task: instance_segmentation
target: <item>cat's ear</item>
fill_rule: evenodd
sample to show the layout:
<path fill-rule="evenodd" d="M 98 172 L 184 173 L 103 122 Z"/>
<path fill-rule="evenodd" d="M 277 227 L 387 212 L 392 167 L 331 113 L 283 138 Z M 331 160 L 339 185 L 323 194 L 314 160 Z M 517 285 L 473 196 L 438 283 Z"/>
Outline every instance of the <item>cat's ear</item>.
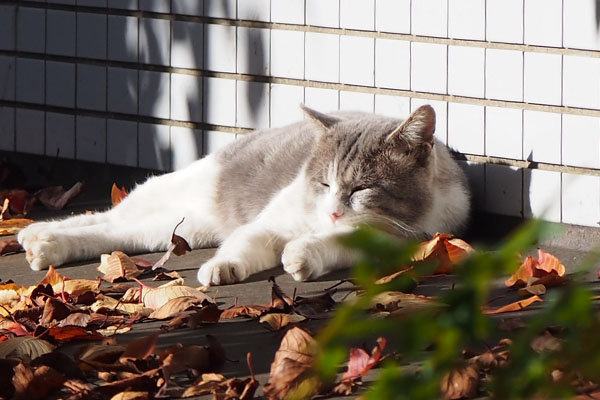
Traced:
<path fill-rule="evenodd" d="M 302 103 L 300 106 L 303 111 L 310 119 L 314 121 L 322 128 L 326 131 L 329 129 L 340 120 L 329 115 L 324 114 L 312 109 L 305 106 Z"/>
<path fill-rule="evenodd" d="M 429 147 L 433 146 L 433 142 L 436 122 L 435 113 L 433 109 L 430 105 L 423 105 L 416 110 L 405 120 L 387 136 L 386 141 L 399 141 L 407 144 L 411 147 L 416 147 L 422 145 L 429 145 Z"/>

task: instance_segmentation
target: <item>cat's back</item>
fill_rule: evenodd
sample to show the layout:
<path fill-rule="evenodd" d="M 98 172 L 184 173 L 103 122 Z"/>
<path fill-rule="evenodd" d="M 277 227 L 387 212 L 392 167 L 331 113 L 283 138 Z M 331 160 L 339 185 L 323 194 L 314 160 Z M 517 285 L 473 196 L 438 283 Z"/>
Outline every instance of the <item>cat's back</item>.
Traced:
<path fill-rule="evenodd" d="M 256 131 L 246 135 L 214 154 L 220 170 L 216 191 L 216 202 L 222 219 L 231 228 L 246 223 L 255 217 L 266 205 L 273 196 L 294 180 L 312 151 L 318 134 L 313 124 L 307 121 L 302 121 L 285 127 Z"/>

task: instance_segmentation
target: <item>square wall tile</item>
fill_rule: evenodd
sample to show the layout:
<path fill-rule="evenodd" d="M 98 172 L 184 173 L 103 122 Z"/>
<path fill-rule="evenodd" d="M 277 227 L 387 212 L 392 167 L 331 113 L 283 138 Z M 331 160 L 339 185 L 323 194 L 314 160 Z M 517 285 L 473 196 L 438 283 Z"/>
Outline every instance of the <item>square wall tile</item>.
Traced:
<path fill-rule="evenodd" d="M 137 62 L 138 58 L 138 21 L 137 17 L 131 16 L 108 15 L 108 59 L 112 60 L 130 62 Z"/>
<path fill-rule="evenodd" d="M 203 16 L 203 0 L 172 0 L 171 5 L 172 9 L 172 13 L 185 15 L 198 16 Z"/>
<path fill-rule="evenodd" d="M 204 34 L 204 54 L 205 52 L 204 63 L 205 69 L 214 71 L 231 72 L 236 72 L 236 30 L 235 26 L 230 26 L 206 24 Z"/>
<path fill-rule="evenodd" d="M 0 56 L 0 99 L 5 100 L 14 100 L 15 98 L 16 67 L 15 57 Z"/>
<path fill-rule="evenodd" d="M 219 18 L 235 19 L 237 12 L 237 4 L 236 0 L 204 0 L 204 15 L 208 17 Z"/>
<path fill-rule="evenodd" d="M 277 30 L 273 29 L 271 32 L 271 72 L 272 76 L 299 79 L 304 79 L 304 32 L 297 31 Z"/>
<path fill-rule="evenodd" d="M 523 110 L 495 107 L 486 107 L 485 123 L 486 127 L 485 134 L 486 141 L 485 154 L 489 156 L 515 159 L 520 160 L 523 156 Z"/>
<path fill-rule="evenodd" d="M 411 90 L 422 92 L 426 92 L 444 94 L 447 92 L 447 46 L 442 44 L 411 42 Z"/>
<path fill-rule="evenodd" d="M 443 144 L 448 144 L 448 103 L 444 101 L 440 101 L 423 99 L 412 98 L 410 101 L 410 112 L 412 113 L 421 106 L 427 104 L 434 108 L 436 119 L 436 125 L 434 135 L 436 139 L 440 140 Z M 402 117 L 403 119 L 409 116 L 408 114 Z M 474 119 L 478 121 L 478 117 Z"/>
<path fill-rule="evenodd" d="M 448 146 L 453 149 L 461 153 L 480 155 L 484 154 L 484 106 L 454 103 L 448 103 Z"/>
<path fill-rule="evenodd" d="M 43 104 L 45 100 L 45 73 L 44 60 L 26 59 L 17 58 L 16 66 L 16 99 L 19 101 L 34 103 Z"/>
<path fill-rule="evenodd" d="M 175 126 L 171 126 L 171 166 L 173 170 L 179 170 L 189 165 L 203 156 L 203 135 L 201 130 Z"/>
<path fill-rule="evenodd" d="M 566 165 L 598 169 L 600 166 L 600 119 L 596 117 L 592 117 L 576 115 L 564 114 L 562 117 L 563 121 L 562 148 L 562 163 Z"/>
<path fill-rule="evenodd" d="M 77 64 L 77 107 L 79 108 L 103 111 L 106 109 L 106 91 L 107 87 L 106 82 L 106 67 L 93 65 Z"/>
<path fill-rule="evenodd" d="M 75 155 L 75 117 L 71 115 L 48 112 L 46 114 L 46 147 L 45 154 L 50 157 L 56 157 L 73 159 Z"/>
<path fill-rule="evenodd" d="M 523 121 L 523 156 L 525 160 L 556 164 L 561 164 L 561 139 L 562 129 L 561 114 L 524 110 Z"/>
<path fill-rule="evenodd" d="M 375 29 L 375 0 L 340 0 L 340 28 L 363 30 L 372 31 Z"/>
<path fill-rule="evenodd" d="M 169 118 L 170 110 L 170 80 L 169 73 L 164 72 L 146 71 L 139 71 L 139 91 L 138 95 L 139 103 L 139 114 L 142 115 L 165 119 Z"/>
<path fill-rule="evenodd" d="M 11 107 L 0 107 L 0 150 L 15 152 L 15 109 Z"/>
<path fill-rule="evenodd" d="M 374 113 L 374 94 L 370 93 L 365 93 L 345 91 L 340 91 L 339 95 L 340 101 L 340 110 L 347 111 L 358 111 L 370 113 Z"/>
<path fill-rule="evenodd" d="M 45 50 L 45 32 L 46 14 L 44 9 L 31 8 L 25 7 L 19 7 L 17 14 L 17 47 L 19 51 L 43 53 Z"/>
<path fill-rule="evenodd" d="M 523 97 L 523 52 L 519 51 L 498 49 L 488 49 L 486 51 L 486 98 L 513 101 L 522 101 Z"/>
<path fill-rule="evenodd" d="M 416 1 L 412 1 L 411 24 L 411 34 L 422 36 L 447 37 L 448 31 L 448 0 L 420 0 Z"/>
<path fill-rule="evenodd" d="M 178 74 L 171 74 L 171 119 L 183 121 L 196 122 L 202 122 L 202 76 Z"/>
<path fill-rule="evenodd" d="M 0 8 L 0 50 L 15 50 L 15 43 L 16 7 L 13 5 L 2 5 Z"/>
<path fill-rule="evenodd" d="M 562 56 L 557 54 L 550 54 L 527 52 L 524 56 L 524 101 L 530 103 L 557 105 L 561 105 L 562 97 L 562 90 L 561 86 L 562 76 Z"/>
<path fill-rule="evenodd" d="M 449 46 L 448 51 L 448 94 L 480 98 L 484 97 L 485 61 L 485 48 L 454 46 Z"/>
<path fill-rule="evenodd" d="M 600 227 L 600 177 L 592 176 L 564 173 L 562 175 L 562 222 L 565 223 L 597 227 Z"/>
<path fill-rule="evenodd" d="M 237 5 L 238 8 L 237 13 L 237 18 L 243 20 L 249 20 L 269 22 L 270 20 L 270 0 L 240 0 Z"/>
<path fill-rule="evenodd" d="M 167 125 L 160 125 L 145 123 L 139 123 L 138 127 L 139 131 L 138 136 L 138 167 L 166 171 L 171 169 L 170 127 Z"/>
<path fill-rule="evenodd" d="M 306 32 L 305 41 L 305 79 L 312 80 L 330 82 L 339 82 L 339 53 L 340 39 L 338 35 L 327 34 L 310 32 Z"/>
<path fill-rule="evenodd" d="M 108 98 L 107 105 L 108 111 L 124 114 L 137 114 L 138 110 L 138 71 L 133 69 L 117 68 L 109 67 L 107 72 L 108 84 Z"/>
<path fill-rule="evenodd" d="M 271 91 L 270 102 L 271 127 L 279 127 L 301 121 L 304 115 L 299 105 L 304 103 L 304 87 L 278 84 L 271 84 Z"/>
<path fill-rule="evenodd" d="M 561 172 L 532 169 L 524 169 L 524 183 L 523 204 L 524 217 L 529 218 L 537 218 L 557 223 L 561 222 Z"/>
<path fill-rule="evenodd" d="M 596 0 L 579 0 L 577 1 L 565 1 L 563 4 L 564 9 L 563 24 L 563 44 L 565 47 L 572 48 L 596 50 L 600 50 L 600 31 L 598 28 L 598 12 L 599 5 Z"/>
<path fill-rule="evenodd" d="M 236 80 L 217 78 L 204 78 L 203 86 L 204 90 L 203 102 L 204 122 L 209 124 L 235 126 L 236 124 Z"/>
<path fill-rule="evenodd" d="M 305 105 L 318 111 L 324 113 L 339 111 L 339 94 L 337 90 L 319 88 L 305 87 Z"/>
<path fill-rule="evenodd" d="M 76 159 L 80 160 L 98 162 L 106 162 L 106 120 L 102 118 L 83 116 L 76 116 Z"/>
<path fill-rule="evenodd" d="M 375 38 L 358 37 L 341 35 L 340 38 L 340 82 L 343 83 L 367 86 L 373 86 L 375 70 L 374 62 Z"/>
<path fill-rule="evenodd" d="M 485 40 L 485 25 L 486 19 L 485 6 L 485 2 L 480 0 L 449 0 L 448 7 L 448 37 L 453 38 L 475 40 Z"/>
<path fill-rule="evenodd" d="M 568 55 L 564 55 L 563 75 L 563 90 L 564 96 L 563 101 L 564 105 L 576 107 L 600 109 L 600 59 Z"/>
<path fill-rule="evenodd" d="M 339 4 L 340 0 L 306 0 L 306 25 L 332 27 L 336 28 L 340 26 L 339 12 Z"/>
<path fill-rule="evenodd" d="M 76 42 L 76 14 L 72 12 L 57 10 L 47 10 L 47 29 L 46 52 L 54 55 L 71 56 L 75 56 Z"/>
<path fill-rule="evenodd" d="M 515 167 L 492 164 L 487 164 L 485 170 L 486 179 L 485 180 L 485 207 L 486 211 L 499 214 L 513 216 L 522 217 L 522 201 L 523 173 L 521 169 Z"/>
<path fill-rule="evenodd" d="M 57 62 L 51 61 L 46 61 L 46 90 L 45 94 L 46 98 L 46 104 L 56 106 L 74 108 L 75 104 L 75 65 L 70 63 Z"/>
<path fill-rule="evenodd" d="M 561 47 L 562 43 L 563 0 L 526 0 L 524 4 L 524 40 L 525 44 L 546 46 Z"/>
<path fill-rule="evenodd" d="M 277 23 L 296 24 L 303 25 L 305 17 L 304 0 L 271 0 L 271 21 Z"/>
<path fill-rule="evenodd" d="M 376 0 L 376 31 L 398 33 L 410 33 L 411 13 L 411 0 Z"/>
<path fill-rule="evenodd" d="M 204 148 L 205 154 L 211 154 L 228 145 L 236 140 L 236 135 L 232 133 L 219 131 L 204 131 Z"/>
<path fill-rule="evenodd" d="M 106 5 L 110 8 L 137 10 L 138 8 L 138 0 L 108 0 Z M 193 0 L 196 1 L 202 1 L 200 0 Z"/>
<path fill-rule="evenodd" d="M 139 18 L 139 61 L 146 64 L 163 65 L 168 66 L 170 63 L 170 21 L 162 19 Z"/>
<path fill-rule="evenodd" d="M 86 13 L 77 13 L 77 56 L 86 58 L 105 59 L 107 54 L 107 45 L 106 41 L 107 35 L 107 19 L 106 15 Z"/>
<path fill-rule="evenodd" d="M 523 43 L 523 0 L 487 0 L 486 7 L 486 40 L 494 42 L 519 43 Z"/>
<path fill-rule="evenodd" d="M 377 87 L 410 90 L 410 42 L 404 41 L 377 38 L 375 41 L 375 84 Z"/>
<path fill-rule="evenodd" d="M 270 119 L 269 112 L 269 84 L 265 83 L 242 81 L 237 81 L 237 121 L 236 126 L 241 127 L 257 129 L 261 129 L 268 128 Z"/>
<path fill-rule="evenodd" d="M 270 33 L 269 29 L 249 28 L 239 27 L 237 34 L 238 45 L 237 46 L 237 72 L 245 74 L 265 75 L 269 75 Z"/>
<path fill-rule="evenodd" d="M 471 197 L 471 205 L 473 209 L 479 210 L 484 208 L 485 200 L 485 164 L 468 161 L 457 160 L 457 162 L 466 175 Z"/>
<path fill-rule="evenodd" d="M 139 4 L 139 9 L 141 10 L 154 12 L 161 13 L 170 13 L 170 1 L 166 0 L 138 0 Z"/>
<path fill-rule="evenodd" d="M 381 115 L 389 117 L 401 119 L 405 119 L 410 113 L 410 98 L 406 97 L 395 96 L 379 94 L 375 94 L 375 113 Z"/>
<path fill-rule="evenodd" d="M 16 125 L 16 152 L 39 154 L 41 155 L 45 154 L 44 144 L 45 130 L 45 113 L 42 111 L 17 108 L 15 117 Z"/>
<path fill-rule="evenodd" d="M 109 164 L 124 165 L 133 167 L 137 167 L 138 137 L 138 123 L 134 121 L 113 120 L 109 119 L 107 122 L 107 161 Z"/>
<path fill-rule="evenodd" d="M 178 21 L 173 21 L 172 26 L 171 57 L 171 66 L 181 68 L 202 69 L 203 65 L 203 24 L 194 22 Z"/>

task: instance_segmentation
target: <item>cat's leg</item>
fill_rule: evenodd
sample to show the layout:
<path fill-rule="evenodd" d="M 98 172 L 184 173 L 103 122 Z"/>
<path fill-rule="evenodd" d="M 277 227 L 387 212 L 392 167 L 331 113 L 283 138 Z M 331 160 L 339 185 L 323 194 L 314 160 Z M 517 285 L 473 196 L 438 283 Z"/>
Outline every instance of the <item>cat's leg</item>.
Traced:
<path fill-rule="evenodd" d="M 204 285 L 216 285 L 240 282 L 252 274 L 274 267 L 278 265 L 280 256 L 287 239 L 281 234 L 272 229 L 268 229 L 258 222 L 255 222 L 242 226 L 231 233 L 224 241 L 214 257 L 201 266 L 198 272 L 198 280 Z"/>
<path fill-rule="evenodd" d="M 289 273 L 296 281 L 303 281 L 311 278 L 315 278 L 333 270 L 350 266 L 358 261 L 358 254 L 340 244 L 339 240 L 341 236 L 352 232 L 353 228 L 345 227 L 341 227 L 326 233 L 310 234 L 304 235 L 287 243 L 283 251 L 281 258 L 281 262 L 285 271 Z"/>

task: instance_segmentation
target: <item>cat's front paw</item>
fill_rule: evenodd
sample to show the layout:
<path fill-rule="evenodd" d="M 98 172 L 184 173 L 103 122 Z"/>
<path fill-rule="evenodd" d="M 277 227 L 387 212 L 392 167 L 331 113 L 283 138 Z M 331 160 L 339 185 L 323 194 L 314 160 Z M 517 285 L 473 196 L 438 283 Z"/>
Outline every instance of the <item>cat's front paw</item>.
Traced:
<path fill-rule="evenodd" d="M 246 269 L 241 262 L 228 260 L 211 259 L 201 266 L 198 272 L 197 278 L 200 283 L 205 286 L 230 284 L 242 281 L 248 276 Z"/>
<path fill-rule="evenodd" d="M 310 278 L 315 278 L 323 274 L 324 264 L 322 260 L 319 256 L 317 250 L 312 242 L 307 240 L 295 240 L 287 244 L 284 249 L 281 260 L 284 270 L 290 274 L 296 281 L 304 281 Z"/>
<path fill-rule="evenodd" d="M 22 245 L 26 252 L 26 258 L 30 265 L 31 269 L 36 270 L 46 269 L 51 265 L 59 266 L 65 262 L 65 252 L 69 246 L 60 242 L 60 238 L 48 231 L 44 230 L 32 224 L 31 228 L 37 229 L 31 229 L 27 228 L 20 232 L 18 236 L 18 242 Z"/>

